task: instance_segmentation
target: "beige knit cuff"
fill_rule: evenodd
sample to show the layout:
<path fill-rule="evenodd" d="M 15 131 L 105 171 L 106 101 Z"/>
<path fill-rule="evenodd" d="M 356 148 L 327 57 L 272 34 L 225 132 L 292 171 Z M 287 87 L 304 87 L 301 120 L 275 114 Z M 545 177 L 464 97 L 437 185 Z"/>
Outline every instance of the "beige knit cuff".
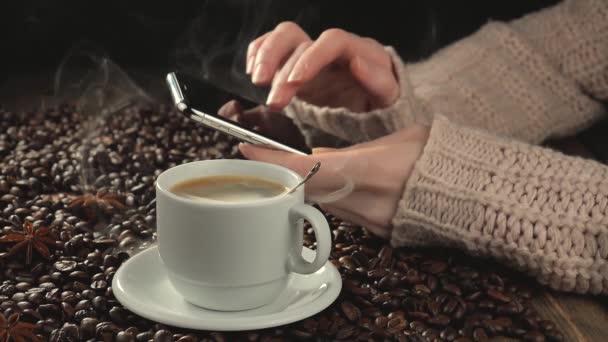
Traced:
<path fill-rule="evenodd" d="M 443 117 L 434 120 L 426 147 L 406 185 L 403 196 L 393 221 L 392 244 L 397 245 L 448 245 L 463 248 L 472 253 L 491 256 L 507 261 L 513 266 L 535 275 L 541 283 L 563 290 L 595 293 L 608 292 L 608 183 L 608 167 L 593 161 L 567 156 L 557 152 L 512 140 L 495 137 L 486 133 L 453 124 Z"/>
<path fill-rule="evenodd" d="M 400 95 L 395 103 L 389 107 L 366 112 L 352 112 L 345 108 L 318 107 L 295 97 L 285 111 L 287 116 L 291 118 L 305 136 L 308 143 L 315 145 L 326 143 L 335 144 L 328 136 L 332 136 L 352 143 L 356 143 L 375 139 L 390 133 L 416 120 L 412 113 L 418 113 L 420 107 L 412 96 L 412 91 L 404 65 L 397 53 L 391 48 L 387 46 L 387 50 L 390 54 L 400 87 Z M 314 132 L 313 128 L 323 133 Z"/>

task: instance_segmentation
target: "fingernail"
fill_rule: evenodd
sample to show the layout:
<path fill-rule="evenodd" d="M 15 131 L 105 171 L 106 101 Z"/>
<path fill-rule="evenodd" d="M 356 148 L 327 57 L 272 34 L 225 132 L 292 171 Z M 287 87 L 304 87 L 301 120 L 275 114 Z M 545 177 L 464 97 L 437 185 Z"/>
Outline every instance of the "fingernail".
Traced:
<path fill-rule="evenodd" d="M 246 66 L 246 74 L 251 74 L 252 72 L 254 60 L 253 56 L 249 56 L 247 59 Z"/>
<path fill-rule="evenodd" d="M 252 82 L 255 83 L 259 83 L 264 82 L 267 77 L 267 72 L 265 67 L 263 63 L 260 63 L 256 65 L 255 70 L 253 73 Z"/>
<path fill-rule="evenodd" d="M 304 76 L 304 70 L 303 72 L 302 68 L 297 68 L 293 70 L 292 70 L 288 77 L 287 81 L 291 83 L 298 82 L 302 81 Z"/>
<path fill-rule="evenodd" d="M 272 87 L 269 93 L 266 103 L 266 105 L 272 105 L 279 104 L 279 103 L 281 100 L 280 96 L 278 96 L 275 90 L 276 89 L 276 85 L 275 87 Z"/>
<path fill-rule="evenodd" d="M 312 148 L 312 154 L 316 154 L 332 152 L 336 149 L 331 148 L 319 147 L 315 148 Z"/>
<path fill-rule="evenodd" d="M 238 148 L 241 153 L 245 155 L 247 151 L 246 151 L 248 148 L 247 143 L 244 143 L 242 142 L 238 144 Z"/>

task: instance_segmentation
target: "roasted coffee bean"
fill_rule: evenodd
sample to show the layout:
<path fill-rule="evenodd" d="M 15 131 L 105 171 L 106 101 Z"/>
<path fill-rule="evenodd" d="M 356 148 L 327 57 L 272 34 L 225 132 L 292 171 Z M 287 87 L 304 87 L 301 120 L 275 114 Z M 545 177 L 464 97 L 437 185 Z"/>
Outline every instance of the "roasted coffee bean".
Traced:
<path fill-rule="evenodd" d="M 451 320 L 450 319 L 448 316 L 439 314 L 440 315 L 427 319 L 427 323 L 434 325 L 445 326 L 449 324 Z"/>
<path fill-rule="evenodd" d="M 116 306 L 109 310 L 109 315 L 113 322 L 115 322 L 118 324 L 122 325 L 126 324 L 126 320 L 128 315 L 128 311 L 125 309 L 121 307 Z"/>
<path fill-rule="evenodd" d="M 429 260 L 421 263 L 420 266 L 421 270 L 428 273 L 435 274 L 439 274 L 444 272 L 447 270 L 448 266 L 445 262 Z"/>
<path fill-rule="evenodd" d="M 386 316 L 379 316 L 375 318 L 374 323 L 377 326 L 381 328 L 387 327 L 386 326 L 387 324 L 389 320 L 390 319 Z"/>
<path fill-rule="evenodd" d="M 75 310 L 73 306 L 66 302 L 62 302 L 61 305 L 62 310 L 64 313 L 66 317 L 71 318 L 74 316 L 76 310 Z"/>
<path fill-rule="evenodd" d="M 559 342 L 564 341 L 564 337 L 562 333 L 558 331 L 554 330 L 548 330 L 544 332 L 546 338 L 550 341 L 554 341 Z"/>
<path fill-rule="evenodd" d="M 64 272 L 69 273 L 75 270 L 76 266 L 77 266 L 77 262 L 70 260 L 60 260 L 62 261 L 57 261 L 54 265 L 55 269 L 56 269 L 61 272 Z"/>
<path fill-rule="evenodd" d="M 484 310 L 493 310 L 496 306 L 493 301 L 483 300 L 485 301 L 480 301 L 478 305 L 478 308 Z"/>
<path fill-rule="evenodd" d="M 17 291 L 17 290 L 14 285 L 8 284 L 4 284 L 0 285 L 0 295 L 3 295 L 9 297 L 13 296 Z"/>
<path fill-rule="evenodd" d="M 91 303 L 94 309 L 98 311 L 103 312 L 107 309 L 107 301 L 105 297 L 101 296 L 95 296 L 91 302 Z"/>
<path fill-rule="evenodd" d="M 92 282 L 90 286 L 92 290 L 104 290 L 106 289 L 108 285 L 106 281 L 104 280 L 98 280 L 93 282 Z"/>
<path fill-rule="evenodd" d="M 340 305 L 343 313 L 344 313 L 347 318 L 351 321 L 356 321 L 360 319 L 361 317 L 361 313 L 360 309 L 350 302 L 342 302 Z"/>
<path fill-rule="evenodd" d="M 451 327 L 447 327 L 440 332 L 440 338 L 441 338 L 447 341 L 453 341 L 458 336 L 458 332 L 453 328 Z"/>
<path fill-rule="evenodd" d="M 541 320 L 539 323 L 540 326 L 543 330 L 544 331 L 554 330 L 555 328 L 555 326 L 553 322 L 545 320 Z"/>
<path fill-rule="evenodd" d="M 43 304 L 38 307 L 38 312 L 45 318 L 58 318 L 60 311 L 59 307 L 57 305 L 53 304 Z"/>
<path fill-rule="evenodd" d="M 462 294 L 462 293 L 461 289 L 457 286 L 453 284 L 445 284 L 447 285 L 443 285 L 443 289 L 447 292 L 452 294 L 456 296 L 461 296 Z"/>
<path fill-rule="evenodd" d="M 147 332 L 142 332 L 136 335 L 136 341 L 140 342 L 146 342 L 154 338 L 155 333 L 151 331 L 145 331 Z"/>
<path fill-rule="evenodd" d="M 489 297 L 495 300 L 500 302 L 507 303 L 511 301 L 511 298 L 503 293 L 493 289 L 488 289 L 487 292 L 486 292 Z"/>
<path fill-rule="evenodd" d="M 390 334 L 394 334 L 406 328 L 407 326 L 407 321 L 400 317 L 395 317 L 397 318 L 390 319 L 387 324 L 387 330 Z"/>
<path fill-rule="evenodd" d="M 85 339 L 90 339 L 95 337 L 96 331 L 96 327 L 99 322 L 96 318 L 85 318 L 80 322 L 80 326 L 79 329 L 81 338 Z"/>
<path fill-rule="evenodd" d="M 167 330 L 159 330 L 154 334 L 153 341 L 156 342 L 172 342 L 173 340 L 172 334 Z"/>
<path fill-rule="evenodd" d="M 367 287 L 355 287 L 357 286 L 349 288 L 350 292 L 358 296 L 367 296 L 371 294 L 371 289 Z"/>
<path fill-rule="evenodd" d="M 414 293 L 420 296 L 426 296 L 430 294 L 431 294 L 431 290 L 425 285 L 421 284 L 418 284 L 414 286 Z"/>
<path fill-rule="evenodd" d="M 395 249 L 363 229 L 328 216 L 334 243 L 331 260 L 342 273 L 344 288 L 336 304 L 301 323 L 259 331 L 226 334 L 200 331 L 190 333 L 156 324 L 124 309 L 112 295 L 111 283 L 118 267 L 143 245 L 156 242 L 156 203 L 153 183 L 162 171 L 188 161 L 239 157 L 236 141 L 222 134 L 200 127 L 173 110 L 129 107 L 114 115 L 99 116 L 93 130 L 87 132 L 87 117 L 68 105 L 22 116 L 0 109 L 0 226 L 0 236 L 20 228 L 25 220 L 54 228 L 58 244 L 49 247 L 51 254 L 47 260 L 34 252 L 34 265 L 24 265 L 23 253 L 8 255 L 5 248 L 0 254 L 0 314 L 22 313 L 21 320 L 35 322 L 42 340 L 74 338 L 74 323 L 78 323 L 78 339 L 85 341 L 153 341 L 156 333 L 167 340 L 190 341 L 236 340 L 255 341 L 287 341 L 295 338 L 323 340 L 402 340 L 415 341 L 483 339 L 480 334 L 518 337 L 542 334 L 549 340 L 564 340 L 557 326 L 543 320 L 529 308 L 532 293 L 490 265 L 481 264 L 459 254 L 428 250 Z M 117 194 L 122 207 L 108 207 L 91 202 L 88 208 L 69 206 L 73 199 L 82 194 L 95 195 L 99 190 Z M 305 246 L 314 246 L 314 232 L 307 223 L 304 233 Z"/>
<path fill-rule="evenodd" d="M 543 334 L 538 331 L 530 331 L 526 333 L 525 333 L 522 337 L 524 341 L 537 342 L 541 342 L 545 341 L 545 338 Z"/>
<path fill-rule="evenodd" d="M 418 320 L 426 321 L 427 320 L 430 318 L 430 314 L 426 312 L 416 311 L 412 311 L 408 313 L 408 314 L 411 319 Z"/>
<path fill-rule="evenodd" d="M 400 280 L 396 277 L 392 275 L 387 275 L 383 277 L 382 277 L 378 283 L 378 287 L 381 289 L 385 290 L 389 290 L 393 288 L 398 285 L 399 281 Z"/>
<path fill-rule="evenodd" d="M 38 304 L 42 303 L 44 299 L 44 295 L 40 292 L 34 292 L 36 293 L 31 293 L 27 295 L 27 300 L 32 303 L 34 304 Z"/>
<path fill-rule="evenodd" d="M 473 337 L 474 341 L 479 342 L 485 342 L 489 340 L 489 339 L 485 331 L 481 328 L 477 328 L 473 330 Z"/>
<path fill-rule="evenodd" d="M 352 325 L 346 325 L 338 330 L 336 333 L 335 338 L 338 340 L 344 340 L 356 335 L 357 331 L 356 327 Z"/>
<path fill-rule="evenodd" d="M 447 301 L 443 307 L 443 312 L 447 314 L 449 314 L 453 312 L 459 304 L 457 300 L 453 299 L 451 299 Z"/>
<path fill-rule="evenodd" d="M 359 251 L 354 251 L 351 256 L 353 261 L 355 261 L 357 265 L 365 267 L 369 267 L 369 258 L 363 252 Z"/>
<path fill-rule="evenodd" d="M 16 283 L 15 288 L 18 290 L 16 291 L 25 292 L 31 288 L 33 286 L 29 283 L 27 282 L 22 282 L 17 284 Z"/>
<path fill-rule="evenodd" d="M 134 342 L 135 340 L 135 336 L 131 333 L 126 332 L 124 331 L 120 331 L 116 336 L 116 342 Z"/>
<path fill-rule="evenodd" d="M 387 275 L 389 273 L 387 270 L 383 269 L 376 269 L 368 271 L 367 275 L 369 278 L 376 279 L 380 279 Z"/>
<path fill-rule="evenodd" d="M 362 313 L 369 317 L 374 318 L 382 315 L 382 311 L 377 307 L 367 307 L 362 310 Z"/>

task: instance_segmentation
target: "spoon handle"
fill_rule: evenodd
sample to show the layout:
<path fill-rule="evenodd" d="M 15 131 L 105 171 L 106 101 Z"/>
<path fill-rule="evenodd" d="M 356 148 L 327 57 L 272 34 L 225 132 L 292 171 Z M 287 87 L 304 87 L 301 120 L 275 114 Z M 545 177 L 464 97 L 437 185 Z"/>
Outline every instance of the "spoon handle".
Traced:
<path fill-rule="evenodd" d="M 305 177 L 295 186 L 286 193 L 289 194 L 293 193 L 293 192 L 307 181 L 313 176 L 317 173 L 320 168 L 321 164 L 320 162 L 317 162 L 311 169 Z"/>

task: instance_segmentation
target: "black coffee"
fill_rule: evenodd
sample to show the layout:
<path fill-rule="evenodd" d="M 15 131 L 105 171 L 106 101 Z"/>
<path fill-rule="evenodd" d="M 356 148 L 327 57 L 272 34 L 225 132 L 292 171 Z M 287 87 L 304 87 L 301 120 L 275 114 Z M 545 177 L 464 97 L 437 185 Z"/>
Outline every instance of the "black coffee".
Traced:
<path fill-rule="evenodd" d="M 190 179 L 179 183 L 173 186 L 170 191 L 179 196 L 194 199 L 199 199 L 203 198 L 227 202 L 240 202 L 256 200 L 273 197 L 281 194 L 287 191 L 287 188 L 281 184 L 271 181 L 255 177 L 241 176 L 215 176 Z"/>

